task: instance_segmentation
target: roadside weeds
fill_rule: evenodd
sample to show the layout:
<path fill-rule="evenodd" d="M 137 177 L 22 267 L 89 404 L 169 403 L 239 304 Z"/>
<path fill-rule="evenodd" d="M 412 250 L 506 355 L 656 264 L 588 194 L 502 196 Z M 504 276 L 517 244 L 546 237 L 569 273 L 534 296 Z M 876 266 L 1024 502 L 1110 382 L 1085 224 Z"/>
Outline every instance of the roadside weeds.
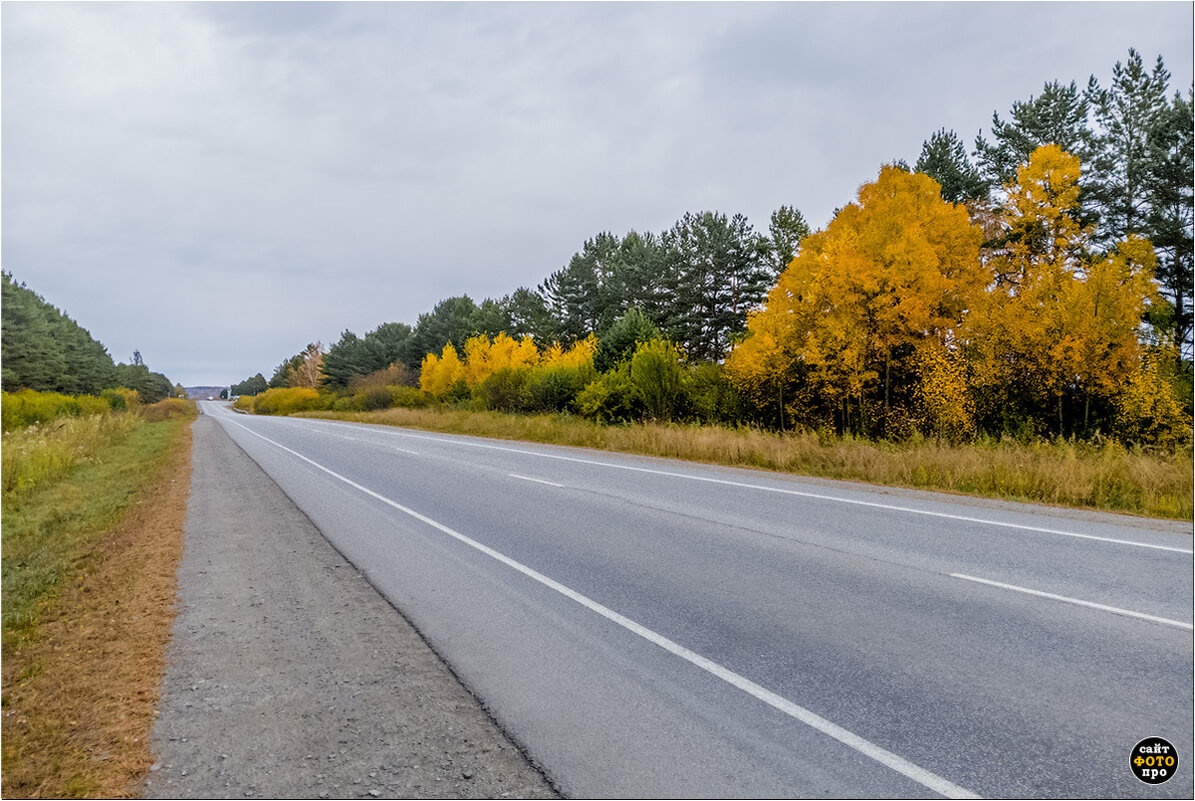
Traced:
<path fill-rule="evenodd" d="M 929 440 L 899 443 L 822 436 L 816 433 L 773 433 L 754 429 L 651 423 L 609 427 L 565 415 L 524 415 L 457 409 L 396 407 L 372 412 L 297 412 L 294 416 L 399 426 L 438 432 L 579 447 L 840 480 L 859 481 L 875 485 L 915 489 L 1185 521 L 1193 520 L 1192 486 L 1195 479 L 1190 451 L 1164 454 L 1126 448 L 1116 443 L 985 441 L 961 446 Z"/>
<path fill-rule="evenodd" d="M 191 416 L 153 425 L 173 425 L 172 440 L 162 455 L 145 467 L 150 475 L 110 530 L 95 537 L 94 548 L 74 562 L 51 602 L 40 606 L 35 632 L 5 644 L 3 666 L 3 796 L 8 797 L 133 797 L 152 762 L 149 739 L 175 606 L 176 569 L 181 556 L 183 524 L 190 481 Z"/>

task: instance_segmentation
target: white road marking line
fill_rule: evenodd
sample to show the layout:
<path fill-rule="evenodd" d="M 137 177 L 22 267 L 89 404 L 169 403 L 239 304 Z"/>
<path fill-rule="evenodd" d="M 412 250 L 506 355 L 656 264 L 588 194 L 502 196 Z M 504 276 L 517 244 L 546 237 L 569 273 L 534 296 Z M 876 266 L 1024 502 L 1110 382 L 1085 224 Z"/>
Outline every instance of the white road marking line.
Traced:
<path fill-rule="evenodd" d="M 525 480 L 558 488 L 564 488 L 565 485 L 553 482 L 535 478 L 512 473 L 508 473 L 509 477 Z"/>
<path fill-rule="evenodd" d="M 378 446 L 379 444 L 371 440 L 348 436 L 341 434 L 329 434 L 329 436 L 348 441 Z M 417 456 L 422 455 L 418 452 L 387 443 L 381 446 L 395 451 Z"/>
<path fill-rule="evenodd" d="M 521 449 L 393 431 L 379 428 L 379 433 L 395 436 L 515 453 L 635 472 L 639 472 L 802 497 L 927 516 L 1104 542 L 1185 554 L 1195 554 L 1194 550 L 1141 542 L 1079 533 L 920 509 L 890 504 L 837 497 L 823 494 L 754 484 L 743 482 L 605 462 L 561 455 L 543 453 Z"/>
<path fill-rule="evenodd" d="M 1064 596 L 1005 583 L 961 574 L 950 574 L 952 577 L 993 586 L 1004 589 L 1087 607 L 1122 615 L 1141 619 L 1189 630 L 1195 629 L 1192 625 L 1180 621 L 1133 611 L 1107 605 Z"/>
<path fill-rule="evenodd" d="M 887 767 L 948 798 L 979 798 L 979 796 L 870 742 L 734 672 L 692 651 L 521 563 L 436 521 L 351 480 L 299 453 L 254 431 L 234 420 L 229 420 L 235 425 L 371 497 L 450 536 L 576 602 L 597 614 L 721 679 L 778 710 L 850 747 Z"/>

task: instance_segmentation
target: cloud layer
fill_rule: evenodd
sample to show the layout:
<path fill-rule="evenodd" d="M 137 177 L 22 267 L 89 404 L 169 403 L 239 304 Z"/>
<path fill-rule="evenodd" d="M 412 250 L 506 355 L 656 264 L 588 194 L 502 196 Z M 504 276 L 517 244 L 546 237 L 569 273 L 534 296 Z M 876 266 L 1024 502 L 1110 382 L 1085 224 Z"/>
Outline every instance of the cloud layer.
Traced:
<path fill-rule="evenodd" d="M 598 231 L 663 230 L 686 211 L 744 212 L 759 229 L 779 204 L 796 205 L 818 227 L 888 160 L 916 158 L 922 141 L 940 127 L 954 128 L 966 139 L 1049 80 L 1103 80 L 1133 46 L 1149 61 L 1161 53 L 1174 76 L 1172 90 L 1191 86 L 1191 8 L 1189 4 L 639 4 L 177 3 L 55 4 L 8 2 L 3 5 L 3 266 L 85 326 L 122 361 L 139 347 L 150 367 L 188 385 L 230 382 L 272 367 L 314 339 L 334 340 L 345 327 L 362 333 L 385 321 L 410 321 L 448 295 L 497 296 L 540 281 Z"/>

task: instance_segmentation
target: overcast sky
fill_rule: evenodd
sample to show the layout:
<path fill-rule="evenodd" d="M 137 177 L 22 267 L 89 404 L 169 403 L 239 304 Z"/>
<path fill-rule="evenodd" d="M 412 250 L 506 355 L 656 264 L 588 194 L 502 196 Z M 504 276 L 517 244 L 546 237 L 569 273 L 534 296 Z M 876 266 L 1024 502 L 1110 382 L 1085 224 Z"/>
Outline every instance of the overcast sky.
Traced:
<path fill-rule="evenodd" d="M 944 126 L 968 141 L 1049 80 L 1109 82 L 1112 67 L 1136 47 L 1150 65 L 1161 54 L 1173 76 L 1170 89 L 1190 90 L 1192 79 L 1192 3 L 735 4 L 75 3 L 2 3 L 2 266 L 84 326 L 121 362 L 139 349 L 150 368 L 186 385 L 227 384 L 273 368 L 312 341 L 335 342 L 346 327 L 361 335 L 388 320 L 410 323 L 445 297 L 465 293 L 477 301 L 540 283 L 597 232 L 662 231 L 688 210 L 742 213 L 761 231 L 775 207 L 794 204 L 818 228 L 893 158 L 915 161 L 924 139 Z"/>

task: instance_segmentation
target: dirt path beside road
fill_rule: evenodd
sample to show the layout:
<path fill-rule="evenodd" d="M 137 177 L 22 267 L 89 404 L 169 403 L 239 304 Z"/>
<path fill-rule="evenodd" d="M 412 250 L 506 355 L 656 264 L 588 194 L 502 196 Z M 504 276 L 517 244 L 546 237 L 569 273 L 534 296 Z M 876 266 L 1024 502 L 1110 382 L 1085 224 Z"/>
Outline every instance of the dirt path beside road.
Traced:
<path fill-rule="evenodd" d="M 179 578 L 179 605 L 153 738 L 156 761 L 143 790 L 146 798 L 279 797 L 556 798 L 553 788 L 510 742 L 418 634 L 322 536 L 310 521 L 210 417 L 201 416 L 194 425 L 193 474 Z"/>

